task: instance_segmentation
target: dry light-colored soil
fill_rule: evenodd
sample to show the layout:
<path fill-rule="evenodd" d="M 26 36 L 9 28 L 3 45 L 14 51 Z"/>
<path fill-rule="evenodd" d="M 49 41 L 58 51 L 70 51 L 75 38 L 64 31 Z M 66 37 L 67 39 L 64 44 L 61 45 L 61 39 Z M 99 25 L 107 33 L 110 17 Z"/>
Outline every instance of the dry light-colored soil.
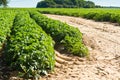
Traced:
<path fill-rule="evenodd" d="M 81 58 L 74 56 L 69 56 L 65 54 L 61 54 L 70 58 L 72 58 L 72 60 L 68 60 L 64 63 L 63 63 L 61 67 L 55 68 L 55 72 L 54 72 L 51 74 L 49 74 L 41 79 L 42 80 L 120 80 L 120 26 L 116 26 L 112 24 L 109 23 L 97 22 L 90 20 L 82 19 L 82 18 L 63 16 L 56 15 L 44 14 L 50 18 L 57 20 L 59 20 L 63 22 L 65 22 L 70 25 L 78 28 L 83 34 L 83 40 L 85 44 L 86 44 L 89 49 L 90 53 L 90 58 L 89 60 L 85 58 Z"/>

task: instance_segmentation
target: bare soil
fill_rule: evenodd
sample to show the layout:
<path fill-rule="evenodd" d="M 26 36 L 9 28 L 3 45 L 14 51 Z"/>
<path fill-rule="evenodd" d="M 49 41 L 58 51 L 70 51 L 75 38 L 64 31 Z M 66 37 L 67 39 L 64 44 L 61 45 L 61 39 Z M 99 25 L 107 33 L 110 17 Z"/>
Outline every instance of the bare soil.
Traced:
<path fill-rule="evenodd" d="M 41 80 L 120 80 L 120 26 L 112 25 L 114 24 L 100 22 L 96 22 L 92 20 L 88 20 L 77 17 L 72 17 L 56 15 L 44 14 L 50 18 L 57 20 L 59 20 L 66 23 L 70 25 L 78 28 L 83 34 L 83 40 L 86 45 L 89 49 L 90 55 L 90 59 L 75 57 L 77 56 L 66 55 L 68 54 L 63 54 L 61 55 L 66 56 L 73 59 L 70 61 L 66 61 L 66 63 L 61 63 L 63 64 L 59 67 L 56 67 L 55 70 L 56 71 L 52 73 L 47 75 L 47 76 L 41 78 Z"/>

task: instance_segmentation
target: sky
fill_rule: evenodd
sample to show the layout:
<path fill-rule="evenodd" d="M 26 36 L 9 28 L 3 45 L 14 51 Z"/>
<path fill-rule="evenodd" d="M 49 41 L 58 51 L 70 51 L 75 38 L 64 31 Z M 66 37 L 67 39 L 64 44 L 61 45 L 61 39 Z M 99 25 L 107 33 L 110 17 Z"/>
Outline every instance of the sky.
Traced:
<path fill-rule="evenodd" d="M 41 0 L 10 0 L 10 1 L 8 5 L 10 7 L 36 7 L 37 3 Z"/>
<path fill-rule="evenodd" d="M 10 7 L 36 7 L 38 1 L 39 2 L 41 0 L 10 0 L 9 4 L 7 5 Z M 120 8 L 120 0 L 88 0 L 91 1 L 95 2 L 96 5 L 107 6 L 119 6 Z"/>
<path fill-rule="evenodd" d="M 96 5 L 107 6 L 115 6 L 120 7 L 120 0 L 89 0 L 95 2 Z"/>

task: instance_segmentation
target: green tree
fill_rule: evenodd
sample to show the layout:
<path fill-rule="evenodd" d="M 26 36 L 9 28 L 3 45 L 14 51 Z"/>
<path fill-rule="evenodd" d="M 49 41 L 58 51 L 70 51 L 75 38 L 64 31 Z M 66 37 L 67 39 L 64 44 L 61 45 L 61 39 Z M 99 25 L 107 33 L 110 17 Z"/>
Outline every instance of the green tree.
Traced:
<path fill-rule="evenodd" d="M 63 4 L 64 0 L 55 0 L 53 1 L 57 4 Z"/>
<path fill-rule="evenodd" d="M 91 1 L 86 1 L 84 5 L 84 8 L 94 8 L 95 6 L 95 4 Z"/>
<path fill-rule="evenodd" d="M 38 2 L 37 7 L 45 8 L 50 7 L 55 7 L 56 5 L 56 3 L 52 0 L 43 0 L 45 1 Z"/>
<path fill-rule="evenodd" d="M 78 0 L 78 7 L 84 7 L 84 3 L 87 1 L 82 0 Z"/>
<path fill-rule="evenodd" d="M 9 1 L 7 0 L 0 0 L 0 7 L 2 4 L 5 8 L 6 7 Z"/>
<path fill-rule="evenodd" d="M 37 4 L 37 7 L 53 7 L 66 8 L 79 8 L 83 7 L 88 8 L 95 7 L 95 5 L 92 1 L 78 0 L 44 0 L 40 2 Z"/>

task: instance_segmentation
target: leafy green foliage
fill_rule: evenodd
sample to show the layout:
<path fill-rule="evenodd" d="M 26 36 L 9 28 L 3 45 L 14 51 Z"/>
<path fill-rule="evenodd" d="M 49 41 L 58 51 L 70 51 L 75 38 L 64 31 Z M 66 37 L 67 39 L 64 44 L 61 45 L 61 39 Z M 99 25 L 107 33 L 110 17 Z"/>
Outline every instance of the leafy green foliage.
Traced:
<path fill-rule="evenodd" d="M 11 67 L 19 71 L 21 71 L 22 75 L 22 77 L 26 77 L 27 78 L 32 77 L 36 77 L 40 74 L 42 73 L 46 74 L 48 70 L 53 70 L 55 61 L 54 54 L 54 43 L 51 37 L 46 34 L 42 29 L 41 27 L 36 24 L 34 20 L 31 19 L 28 13 L 29 12 L 23 11 L 20 12 L 19 11 L 15 18 L 11 34 L 10 38 L 7 43 L 5 57 L 6 55 L 6 60 L 9 65 L 11 65 Z"/>
<path fill-rule="evenodd" d="M 65 50 L 66 48 L 69 52 L 75 54 L 73 55 L 84 56 L 88 56 L 88 51 L 84 44 L 81 42 L 80 44 L 79 39 L 80 38 L 77 38 L 69 36 L 65 36 L 65 38 L 63 42 L 65 47 Z M 81 54 L 80 55 L 80 53 L 81 53 Z"/>
<path fill-rule="evenodd" d="M 64 49 L 68 50 L 67 51 L 79 56 L 87 56 L 88 54 L 88 50 L 83 44 L 82 39 L 82 35 L 80 31 L 78 29 L 68 25 L 59 21 L 50 19 L 45 16 L 44 16 L 38 12 L 30 12 L 30 16 L 39 24 L 37 25 L 40 25 L 46 33 L 50 34 L 57 44 L 62 44 L 64 45 Z M 84 50 L 83 48 L 84 46 Z"/>
<path fill-rule="evenodd" d="M 112 14 L 111 15 L 110 21 L 112 22 L 116 22 L 120 24 L 119 22 L 120 16 L 119 14 L 114 14 L 116 13 Z"/>
<path fill-rule="evenodd" d="M 50 7 L 57 8 L 78 8 L 82 7 L 87 8 L 94 8 L 95 6 L 94 2 L 90 1 L 80 0 L 43 0 L 39 2 L 38 1 L 37 8 L 46 8 Z"/>
<path fill-rule="evenodd" d="M 0 11 L 0 49 L 1 49 L 3 45 L 6 41 L 7 36 L 11 35 L 10 34 L 10 30 L 12 26 L 13 21 L 14 19 L 15 13 L 11 11 L 3 10 L 5 11 Z"/>
<path fill-rule="evenodd" d="M 94 17 L 93 19 L 97 21 L 110 21 L 111 15 L 110 13 L 103 13 L 101 14 L 97 13 Z"/>
<path fill-rule="evenodd" d="M 95 15 L 96 17 L 97 13 L 93 13 L 95 12 L 91 13 L 92 12 L 88 13 L 84 14 L 84 16 L 82 17 L 89 19 L 93 19 Z"/>

